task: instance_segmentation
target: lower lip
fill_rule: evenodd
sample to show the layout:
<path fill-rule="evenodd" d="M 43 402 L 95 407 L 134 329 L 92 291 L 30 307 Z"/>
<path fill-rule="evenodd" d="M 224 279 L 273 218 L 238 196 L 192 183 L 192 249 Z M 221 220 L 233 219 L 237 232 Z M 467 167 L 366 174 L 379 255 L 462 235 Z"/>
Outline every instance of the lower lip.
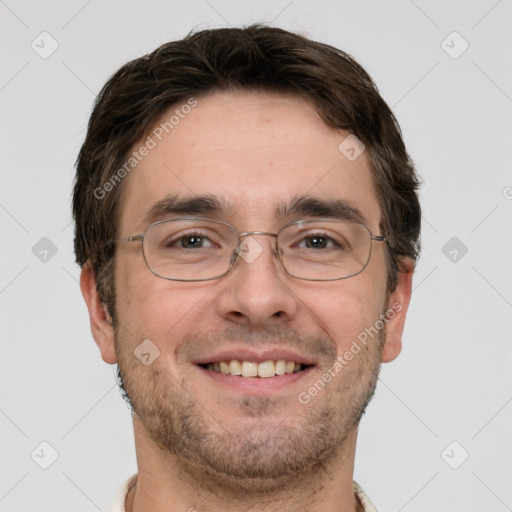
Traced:
<path fill-rule="evenodd" d="M 251 394 L 269 394 L 291 385 L 309 374 L 313 367 L 309 367 L 299 372 L 295 373 L 281 375 L 277 375 L 273 377 L 264 378 L 258 377 L 245 377 L 219 373 L 214 371 L 208 370 L 200 366 L 197 366 L 206 376 L 215 382 L 225 386 L 230 389 Z"/>

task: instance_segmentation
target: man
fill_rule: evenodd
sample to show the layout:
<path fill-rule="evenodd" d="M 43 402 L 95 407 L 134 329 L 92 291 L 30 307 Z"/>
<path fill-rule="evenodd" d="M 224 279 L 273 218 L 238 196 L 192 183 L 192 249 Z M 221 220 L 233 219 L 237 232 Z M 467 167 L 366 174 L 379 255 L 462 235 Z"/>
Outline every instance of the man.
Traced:
<path fill-rule="evenodd" d="M 380 364 L 397 358 L 410 297 L 413 268 L 419 251 L 420 209 L 417 196 L 418 180 L 403 143 L 398 124 L 368 75 L 347 53 L 276 28 L 255 25 L 242 29 L 206 30 L 162 46 L 151 54 L 126 64 L 108 81 L 97 99 L 78 160 L 73 209 L 76 222 L 75 248 L 81 272 L 81 288 L 89 310 L 92 333 L 105 362 L 118 365 L 118 381 L 132 410 L 138 470 L 120 490 L 109 511 L 194 511 L 376 511 L 353 477 L 357 426 L 374 391 Z"/>

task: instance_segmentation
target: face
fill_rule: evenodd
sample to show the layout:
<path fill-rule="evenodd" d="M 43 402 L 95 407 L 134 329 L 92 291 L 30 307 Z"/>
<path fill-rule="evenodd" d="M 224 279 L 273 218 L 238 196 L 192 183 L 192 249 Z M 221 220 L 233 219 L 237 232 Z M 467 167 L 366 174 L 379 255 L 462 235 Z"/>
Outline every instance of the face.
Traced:
<path fill-rule="evenodd" d="M 335 460 L 354 431 L 374 388 L 381 361 L 393 360 L 400 352 L 400 339 L 410 291 L 410 280 L 407 273 L 390 297 L 386 292 L 385 243 L 373 241 L 370 260 L 364 271 L 350 278 L 332 281 L 306 281 L 287 275 L 275 252 L 275 238 L 252 234 L 256 258 L 239 258 L 230 272 L 220 279 L 197 282 L 179 282 L 156 277 L 145 264 L 140 242 L 118 244 L 115 259 L 116 312 L 119 324 L 115 334 L 90 305 L 93 332 L 106 362 L 117 362 L 136 416 L 152 441 L 185 467 L 201 468 L 213 475 L 245 482 L 256 477 L 270 481 Z M 277 232 L 282 225 L 298 219 L 315 219 L 315 212 L 289 212 L 283 216 L 283 206 L 305 196 L 321 201 L 342 200 L 359 212 L 372 234 L 379 234 L 381 215 L 365 153 L 351 162 L 337 148 L 347 134 L 327 127 L 308 103 L 292 96 L 242 92 L 222 93 L 197 98 L 197 105 L 160 141 L 126 178 L 119 219 L 119 236 L 124 237 L 143 232 L 148 225 L 147 212 L 167 198 L 215 197 L 226 208 L 195 215 L 228 222 L 240 232 L 252 231 Z M 282 360 L 302 364 L 301 371 L 268 377 L 248 377 L 219 373 L 207 365 L 224 361 L 235 374 L 238 367 L 232 360 L 238 360 L 246 370 L 258 369 L 257 362 Z M 133 354 L 143 340 L 150 340 L 150 359 L 159 354 L 148 366 Z M 155 220 L 194 215 L 161 210 Z M 382 315 L 393 308 L 393 315 L 382 329 Z M 378 334 L 362 336 L 380 320 Z"/>

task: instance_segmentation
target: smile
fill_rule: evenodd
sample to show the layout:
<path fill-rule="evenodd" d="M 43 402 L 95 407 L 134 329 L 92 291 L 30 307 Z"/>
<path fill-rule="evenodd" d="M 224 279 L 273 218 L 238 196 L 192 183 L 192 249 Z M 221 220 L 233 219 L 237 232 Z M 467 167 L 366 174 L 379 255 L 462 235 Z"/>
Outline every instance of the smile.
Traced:
<path fill-rule="evenodd" d="M 238 376 L 248 378 L 267 378 L 301 372 L 309 366 L 292 361 L 287 361 L 283 359 L 263 361 L 261 362 L 232 359 L 213 363 L 201 364 L 200 366 L 208 370 L 226 375 Z"/>

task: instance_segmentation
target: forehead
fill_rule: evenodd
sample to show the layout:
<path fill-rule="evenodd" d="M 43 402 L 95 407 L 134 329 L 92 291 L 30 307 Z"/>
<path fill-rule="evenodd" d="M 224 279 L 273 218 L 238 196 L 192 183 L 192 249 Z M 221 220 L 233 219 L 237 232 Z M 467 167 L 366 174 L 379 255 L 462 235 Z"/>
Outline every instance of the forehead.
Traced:
<path fill-rule="evenodd" d="M 308 102 L 296 96 L 255 92 L 230 92 L 217 92 L 195 98 L 195 106 L 184 108 L 186 101 L 169 109 L 156 125 L 149 138 L 134 146 L 135 152 L 145 145 L 152 147 L 127 176 L 120 211 L 119 231 L 124 234 L 128 231 L 141 230 L 147 226 L 149 213 L 157 203 L 171 197 L 213 196 L 226 206 L 223 212 L 229 222 L 240 222 L 240 230 L 265 229 L 275 224 L 277 215 L 294 199 L 305 196 L 328 200 L 342 200 L 361 212 L 369 228 L 377 231 L 380 218 L 380 211 L 374 190 L 370 168 L 365 152 L 351 162 L 337 147 L 347 137 L 348 133 L 328 127 Z"/>

